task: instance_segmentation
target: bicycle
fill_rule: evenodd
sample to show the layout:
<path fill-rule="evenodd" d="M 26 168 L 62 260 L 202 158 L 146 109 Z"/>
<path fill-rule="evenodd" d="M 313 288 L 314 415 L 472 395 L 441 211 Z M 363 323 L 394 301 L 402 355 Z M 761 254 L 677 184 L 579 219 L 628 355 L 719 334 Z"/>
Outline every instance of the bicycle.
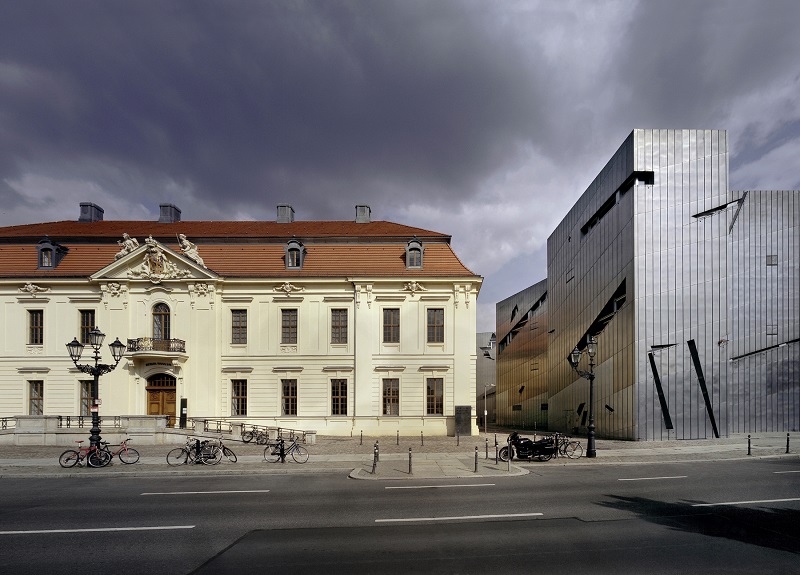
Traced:
<path fill-rule="evenodd" d="M 278 440 L 275 444 L 271 444 L 266 447 L 264 453 L 264 458 L 266 462 L 273 463 L 281 460 L 281 452 L 283 449 L 283 460 L 291 454 L 293 460 L 297 463 L 301 464 L 307 462 L 309 458 L 308 450 L 297 443 L 297 438 L 293 437 L 287 449 L 282 438 Z"/>
<path fill-rule="evenodd" d="M 134 464 L 138 462 L 140 458 L 139 452 L 134 448 L 128 446 L 127 442 L 131 441 L 130 438 L 127 438 L 121 442 L 119 448 L 112 452 L 110 451 L 108 442 L 102 442 L 102 450 L 109 453 L 109 464 L 114 457 L 118 456 L 121 462 L 125 464 Z"/>
<path fill-rule="evenodd" d="M 214 465 L 220 462 L 223 455 L 222 450 L 219 446 L 212 444 L 207 440 L 201 442 L 199 439 L 188 438 L 186 444 L 182 447 L 173 449 L 167 454 L 166 458 L 168 465 L 173 466 L 195 463 L 200 463 L 208 465 Z"/>
<path fill-rule="evenodd" d="M 243 443 L 248 443 L 255 439 L 257 444 L 264 445 L 269 443 L 268 434 L 264 431 L 254 428 L 252 429 L 243 431 L 241 436 Z"/>
<path fill-rule="evenodd" d="M 86 447 L 82 447 L 83 440 L 78 440 L 78 450 L 70 449 L 63 452 L 59 457 L 59 463 L 62 467 L 67 468 L 73 467 L 77 464 L 82 466 L 84 461 L 91 467 L 99 468 L 107 465 L 111 458 L 109 453 L 94 446 Z"/>
<path fill-rule="evenodd" d="M 220 436 L 218 441 L 220 445 L 218 445 L 221 450 L 223 455 L 227 458 L 230 463 L 237 463 L 237 457 L 235 453 L 231 449 L 224 445 L 222 436 Z"/>
<path fill-rule="evenodd" d="M 558 451 L 559 455 L 568 457 L 569 458 L 577 459 L 581 457 L 583 453 L 583 448 L 580 442 L 572 440 L 569 436 L 558 436 Z"/>

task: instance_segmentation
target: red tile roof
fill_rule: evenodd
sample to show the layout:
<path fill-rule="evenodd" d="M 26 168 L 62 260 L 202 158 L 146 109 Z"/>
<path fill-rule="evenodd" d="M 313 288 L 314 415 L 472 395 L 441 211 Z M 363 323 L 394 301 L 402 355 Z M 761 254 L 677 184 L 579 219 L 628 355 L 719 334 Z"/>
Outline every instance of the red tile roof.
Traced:
<path fill-rule="evenodd" d="M 477 276 L 460 261 L 450 246 L 450 236 L 389 222 L 356 223 L 352 222 L 296 222 L 285 224 L 270 222 L 179 222 L 166 224 L 136 221 L 105 221 L 92 223 L 60 222 L 0 228 L 0 278 L 49 278 L 88 277 L 113 262 L 120 248 L 117 242 L 125 231 L 142 243 L 150 234 L 175 252 L 182 253 L 175 239 L 176 233 L 183 233 L 196 244 L 207 268 L 220 276 L 265 278 L 304 277 L 397 276 L 407 278 Z M 69 250 L 54 270 L 37 270 L 37 241 L 46 235 Z M 284 245 L 293 235 L 302 240 L 306 250 L 303 269 L 286 271 Z M 424 245 L 424 269 L 408 271 L 405 266 L 405 243 L 415 234 Z"/>

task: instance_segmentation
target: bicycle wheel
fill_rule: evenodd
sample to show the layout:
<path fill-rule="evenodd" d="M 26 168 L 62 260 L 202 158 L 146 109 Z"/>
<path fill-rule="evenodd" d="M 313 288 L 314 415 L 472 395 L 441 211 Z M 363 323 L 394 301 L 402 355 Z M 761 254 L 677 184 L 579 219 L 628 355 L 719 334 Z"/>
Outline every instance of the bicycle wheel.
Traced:
<path fill-rule="evenodd" d="M 129 448 L 121 450 L 118 455 L 120 460 L 125 464 L 134 464 L 139 461 L 140 455 L 138 451 L 134 448 Z"/>
<path fill-rule="evenodd" d="M 307 462 L 309 458 L 309 452 L 303 447 L 297 444 L 292 451 L 292 457 L 295 462 L 301 464 Z"/>
<path fill-rule="evenodd" d="M 88 465 L 96 468 L 103 467 L 109 464 L 111 458 L 109 453 L 103 450 L 93 450 L 88 454 L 87 459 Z"/>
<path fill-rule="evenodd" d="M 202 462 L 207 465 L 214 465 L 218 464 L 221 460 L 223 455 L 221 449 L 217 446 L 210 446 L 203 449 L 201 453 Z"/>
<path fill-rule="evenodd" d="M 65 450 L 59 457 L 59 463 L 62 467 L 66 468 L 70 468 L 75 466 L 78 462 L 80 457 L 78 452 L 74 450 Z"/>
<path fill-rule="evenodd" d="M 254 436 L 254 435 L 253 431 L 243 431 L 241 437 L 241 438 L 244 443 L 248 443 L 253 440 Z"/>
<path fill-rule="evenodd" d="M 259 433 L 256 438 L 257 444 L 262 445 L 266 445 L 268 442 L 268 438 L 267 434 L 261 433 Z"/>
<path fill-rule="evenodd" d="M 280 457 L 279 449 L 278 445 L 268 445 L 265 449 L 264 454 L 264 458 L 266 462 L 270 463 L 274 463 L 279 461 Z"/>
<path fill-rule="evenodd" d="M 547 461 L 551 459 L 553 454 L 548 452 L 549 453 L 543 453 L 538 456 L 539 460 L 542 461 Z"/>
<path fill-rule="evenodd" d="M 167 463 L 171 466 L 176 466 L 186 464 L 189 453 L 186 449 L 182 448 L 176 448 L 167 453 L 166 457 Z"/>
<path fill-rule="evenodd" d="M 236 463 L 237 461 L 237 457 L 234 452 L 230 449 L 226 447 L 223 447 L 222 451 L 224 456 L 232 463 Z"/>
<path fill-rule="evenodd" d="M 508 447 L 506 446 L 500 449 L 498 455 L 501 461 L 508 461 Z"/>
<path fill-rule="evenodd" d="M 574 458 L 576 459 L 581 457 L 583 453 L 583 449 L 580 443 L 575 441 L 571 441 L 565 448 L 565 453 L 568 458 Z"/>

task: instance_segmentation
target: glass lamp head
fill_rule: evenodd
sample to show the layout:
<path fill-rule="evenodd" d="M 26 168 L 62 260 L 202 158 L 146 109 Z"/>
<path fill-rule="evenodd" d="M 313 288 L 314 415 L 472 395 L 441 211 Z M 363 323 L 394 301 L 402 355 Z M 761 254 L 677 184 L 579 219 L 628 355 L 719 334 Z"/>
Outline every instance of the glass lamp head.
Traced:
<path fill-rule="evenodd" d="M 114 359 L 117 363 L 120 361 L 126 350 L 126 345 L 120 342 L 117 337 L 114 342 L 109 345 L 112 355 Z"/>
<path fill-rule="evenodd" d="M 573 369 L 577 369 L 582 353 L 580 349 L 576 346 L 573 350 L 568 357 L 569 362 L 573 368 Z"/>
<path fill-rule="evenodd" d="M 66 344 L 69 353 L 72 360 L 76 363 L 80 360 L 84 346 L 83 344 L 79 342 L 76 338 L 73 338 L 72 342 Z"/>
<path fill-rule="evenodd" d="M 105 337 L 105 334 L 100 331 L 96 326 L 89 333 L 89 343 L 93 348 L 98 349 L 101 347 Z"/>

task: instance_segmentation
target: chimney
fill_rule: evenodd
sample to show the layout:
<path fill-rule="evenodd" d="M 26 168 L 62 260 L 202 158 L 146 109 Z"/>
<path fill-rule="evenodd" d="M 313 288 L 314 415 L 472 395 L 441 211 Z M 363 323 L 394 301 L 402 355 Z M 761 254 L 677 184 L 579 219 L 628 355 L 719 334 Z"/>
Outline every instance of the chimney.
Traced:
<path fill-rule="evenodd" d="M 356 205 L 356 216 L 355 223 L 370 223 L 371 219 L 371 210 L 370 206 L 366 205 Z"/>
<path fill-rule="evenodd" d="M 102 221 L 103 219 L 104 210 L 99 206 L 93 203 L 87 202 L 80 202 L 80 211 L 79 222 L 91 222 Z"/>
<path fill-rule="evenodd" d="M 160 204 L 160 215 L 158 223 L 173 223 L 181 221 L 181 210 L 176 206 L 172 204 Z"/>
<path fill-rule="evenodd" d="M 277 223 L 292 223 L 294 220 L 294 211 L 291 205 L 285 204 L 281 204 L 277 206 Z"/>

